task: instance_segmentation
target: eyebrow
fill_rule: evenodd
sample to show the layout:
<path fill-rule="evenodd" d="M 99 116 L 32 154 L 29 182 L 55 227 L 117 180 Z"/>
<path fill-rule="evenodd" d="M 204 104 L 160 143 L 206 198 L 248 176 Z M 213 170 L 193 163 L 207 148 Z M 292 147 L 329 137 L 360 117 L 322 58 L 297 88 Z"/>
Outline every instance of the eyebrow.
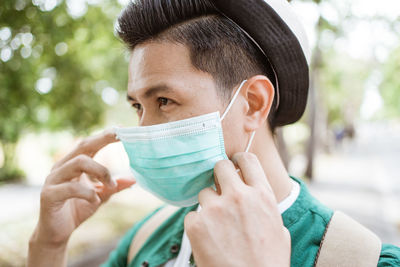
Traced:
<path fill-rule="evenodd" d="M 150 88 L 144 93 L 144 97 L 147 98 L 149 98 L 158 93 L 162 92 L 166 93 L 174 91 L 173 90 L 172 88 L 164 84 L 162 84 Z M 136 101 L 136 99 L 132 97 L 128 94 L 127 95 L 127 100 L 130 101 Z"/>

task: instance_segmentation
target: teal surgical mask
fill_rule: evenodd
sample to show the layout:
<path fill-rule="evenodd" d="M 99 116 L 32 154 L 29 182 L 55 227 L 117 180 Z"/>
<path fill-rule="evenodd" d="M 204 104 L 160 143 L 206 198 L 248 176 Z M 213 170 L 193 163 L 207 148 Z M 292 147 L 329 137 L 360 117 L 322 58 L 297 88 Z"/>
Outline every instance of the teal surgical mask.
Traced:
<path fill-rule="evenodd" d="M 148 126 L 142 126 L 125 128 L 115 127 L 116 136 L 121 140 L 128 155 L 131 169 L 136 180 L 139 185 L 165 202 L 175 206 L 186 207 L 198 203 L 198 194 L 203 188 L 214 187 L 213 168 L 219 160 L 228 159 L 225 150 L 221 121 L 223 120 L 233 104 L 246 80 L 244 80 L 238 88 L 223 115 L 219 117 L 219 111 L 178 121 Z M 246 148 L 246 153 L 251 144 L 255 132 L 253 132 Z"/>

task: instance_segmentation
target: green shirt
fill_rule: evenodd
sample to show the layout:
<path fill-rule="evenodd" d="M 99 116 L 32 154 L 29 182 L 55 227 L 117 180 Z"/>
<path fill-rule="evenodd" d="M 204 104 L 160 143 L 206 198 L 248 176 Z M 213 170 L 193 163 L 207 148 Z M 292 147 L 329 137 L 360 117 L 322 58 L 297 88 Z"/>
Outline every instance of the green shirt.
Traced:
<path fill-rule="evenodd" d="M 323 205 L 310 194 L 307 189 L 305 184 L 300 180 L 292 178 L 300 184 L 300 193 L 293 205 L 282 214 L 283 222 L 286 227 L 290 231 L 292 248 L 291 263 L 292 267 L 314 266 L 314 262 L 326 227 L 331 218 L 333 211 Z M 191 211 L 196 210 L 197 205 L 186 208 L 182 208 L 162 224 L 147 240 L 134 259 L 128 267 L 147 266 L 153 267 L 161 265 L 173 258 L 177 257 L 182 240 L 184 228 L 183 223 L 185 215 Z M 127 258 L 130 244 L 132 239 L 137 231 L 149 218 L 160 209 L 157 209 L 130 229 L 120 242 L 118 246 L 110 255 L 108 260 L 101 266 L 106 267 L 118 267 L 127 266 Z M 400 266 L 400 248 L 393 245 L 383 244 L 380 257 L 378 264 L 379 267 L 390 266 Z"/>

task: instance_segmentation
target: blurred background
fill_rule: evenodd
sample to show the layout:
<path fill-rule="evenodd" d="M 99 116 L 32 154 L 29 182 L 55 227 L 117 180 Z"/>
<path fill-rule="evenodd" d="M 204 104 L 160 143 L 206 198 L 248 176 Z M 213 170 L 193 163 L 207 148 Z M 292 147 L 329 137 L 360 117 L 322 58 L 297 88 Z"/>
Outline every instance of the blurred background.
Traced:
<path fill-rule="evenodd" d="M 125 102 L 128 53 L 114 34 L 115 19 L 128 0 L 2 0 L 0 4 L 0 266 L 24 266 L 29 238 L 37 221 L 41 186 L 54 163 L 69 151 L 79 139 L 115 125 L 135 125 L 137 121 L 135 111 Z M 400 245 L 400 35 L 400 2 L 396 0 L 291 0 L 292 4 L 306 28 L 313 51 L 311 66 L 311 84 L 308 107 L 301 121 L 278 130 L 277 139 L 281 154 L 290 173 L 307 181 L 313 194 L 330 207 L 344 211 L 372 229 L 386 242 Z M 115 196 L 73 234 L 69 248 L 70 266 L 96 266 L 105 259 L 122 234 L 146 213 L 162 203 L 138 187 L 133 187 Z M 96 156 L 97 160 L 109 168 L 115 177 L 129 173 L 128 161 L 120 144 L 114 144 L 107 147 Z"/>

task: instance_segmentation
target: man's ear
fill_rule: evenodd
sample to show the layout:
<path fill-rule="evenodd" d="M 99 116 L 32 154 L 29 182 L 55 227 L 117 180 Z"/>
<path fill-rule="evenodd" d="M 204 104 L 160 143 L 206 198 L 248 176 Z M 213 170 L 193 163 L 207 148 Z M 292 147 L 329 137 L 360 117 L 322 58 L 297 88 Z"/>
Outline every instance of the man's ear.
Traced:
<path fill-rule="evenodd" d="M 245 130 L 249 131 L 253 131 L 264 125 L 268 117 L 273 101 L 275 92 L 274 87 L 271 82 L 266 76 L 262 75 L 257 75 L 248 79 L 246 88 L 243 92 L 248 103 L 248 111 L 246 115 L 245 122 Z"/>

